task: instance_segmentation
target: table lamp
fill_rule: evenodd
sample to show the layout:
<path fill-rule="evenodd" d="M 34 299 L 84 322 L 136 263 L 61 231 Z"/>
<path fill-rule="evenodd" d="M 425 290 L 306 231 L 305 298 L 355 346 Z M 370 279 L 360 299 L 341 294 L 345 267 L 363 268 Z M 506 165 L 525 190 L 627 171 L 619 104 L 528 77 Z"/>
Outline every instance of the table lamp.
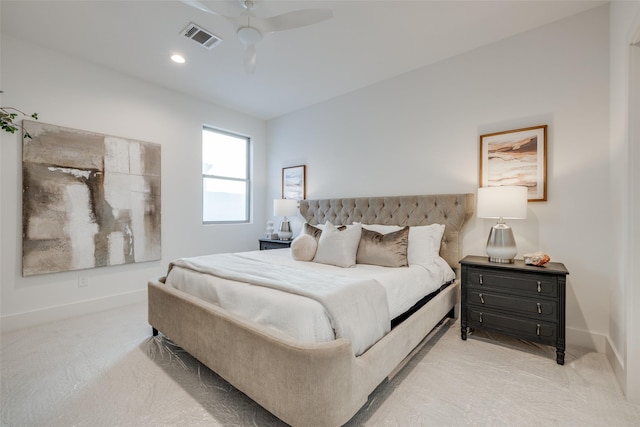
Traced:
<path fill-rule="evenodd" d="M 274 216 L 279 216 L 283 217 L 278 230 L 278 238 L 281 240 L 290 240 L 293 234 L 291 228 L 289 221 L 287 216 L 292 216 L 297 214 L 297 207 L 298 201 L 293 199 L 274 199 Z"/>
<path fill-rule="evenodd" d="M 525 219 L 527 215 L 528 189 L 523 186 L 491 186 L 478 188 L 477 217 L 482 218 L 497 218 L 498 222 L 492 227 L 486 245 L 486 251 L 490 261 L 498 263 L 513 263 L 517 252 L 517 247 L 511 227 L 504 223 L 504 219 Z"/>

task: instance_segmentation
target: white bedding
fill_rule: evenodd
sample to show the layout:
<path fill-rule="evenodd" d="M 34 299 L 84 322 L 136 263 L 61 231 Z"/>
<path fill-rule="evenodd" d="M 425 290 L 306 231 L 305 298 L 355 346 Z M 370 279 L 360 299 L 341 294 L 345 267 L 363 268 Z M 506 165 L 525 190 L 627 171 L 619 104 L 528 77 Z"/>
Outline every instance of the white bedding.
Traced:
<path fill-rule="evenodd" d="M 231 280 L 176 266 L 170 270 L 166 280 L 167 284 L 211 303 L 215 304 L 243 317 L 270 327 L 277 334 L 285 334 L 301 342 L 313 343 L 334 340 L 336 336 L 326 309 L 320 302 L 310 298 L 265 287 Z M 444 283 L 452 278 L 453 272 L 444 260 L 440 259 L 429 269 L 416 265 L 403 268 L 391 268 L 359 264 L 352 268 L 343 268 L 310 262 L 295 261 L 291 257 L 289 249 L 246 252 L 242 256 L 276 264 L 301 269 L 315 273 L 326 273 L 353 278 L 374 279 L 385 289 L 389 313 L 391 319 L 405 312 L 424 296 L 436 290 Z M 372 336 L 364 339 L 370 341 L 354 346 L 354 352 L 357 356 L 362 353 L 380 337 Z"/>

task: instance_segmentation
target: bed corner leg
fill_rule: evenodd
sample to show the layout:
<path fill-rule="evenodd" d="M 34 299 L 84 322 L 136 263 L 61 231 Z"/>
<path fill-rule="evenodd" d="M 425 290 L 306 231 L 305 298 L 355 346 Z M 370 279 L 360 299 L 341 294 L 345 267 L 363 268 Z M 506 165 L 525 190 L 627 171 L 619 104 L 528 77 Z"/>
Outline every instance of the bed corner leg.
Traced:
<path fill-rule="evenodd" d="M 156 328 L 152 327 L 152 336 L 158 336 L 159 331 Z"/>
<path fill-rule="evenodd" d="M 446 317 L 453 319 L 456 319 L 455 312 L 455 307 L 454 307 L 447 313 Z"/>

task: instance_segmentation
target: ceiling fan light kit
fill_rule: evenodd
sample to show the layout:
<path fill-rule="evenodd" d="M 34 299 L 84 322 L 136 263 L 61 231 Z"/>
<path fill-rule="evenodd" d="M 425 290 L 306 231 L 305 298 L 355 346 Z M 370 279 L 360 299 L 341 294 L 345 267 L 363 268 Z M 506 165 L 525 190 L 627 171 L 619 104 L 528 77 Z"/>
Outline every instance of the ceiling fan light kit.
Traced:
<path fill-rule="evenodd" d="M 257 54 L 256 50 L 255 45 L 249 45 L 245 50 L 243 61 L 243 65 L 244 69 L 247 74 L 251 74 L 255 73 L 257 62 Z"/>
<path fill-rule="evenodd" d="M 251 74 L 255 73 L 257 62 L 257 54 L 255 44 L 259 42 L 262 38 L 262 33 L 258 30 L 250 26 L 239 27 L 236 35 L 245 47 L 245 51 L 243 61 L 243 66 L 246 73 Z"/>
<path fill-rule="evenodd" d="M 244 46 L 254 45 L 262 40 L 262 33 L 257 29 L 250 26 L 240 27 L 237 31 L 237 36 Z"/>
<path fill-rule="evenodd" d="M 243 63 L 245 71 L 250 74 L 256 71 L 256 50 L 255 45 L 261 41 L 264 33 L 283 31 L 315 24 L 329 19 L 333 16 L 333 12 L 329 9 L 306 9 L 298 10 L 266 18 L 258 18 L 251 15 L 251 11 L 255 4 L 253 0 L 240 0 L 239 2 L 245 10 L 240 17 L 230 17 L 217 12 L 197 0 L 180 0 L 184 3 L 194 8 L 204 12 L 221 16 L 230 22 L 237 28 L 236 35 L 245 47 L 245 51 Z"/>

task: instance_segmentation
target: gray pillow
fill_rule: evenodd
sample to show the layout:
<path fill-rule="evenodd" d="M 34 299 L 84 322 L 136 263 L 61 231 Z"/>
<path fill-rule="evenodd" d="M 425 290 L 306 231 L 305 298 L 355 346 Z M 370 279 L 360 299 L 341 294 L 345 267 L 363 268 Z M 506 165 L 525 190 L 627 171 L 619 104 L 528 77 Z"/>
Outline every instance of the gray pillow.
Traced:
<path fill-rule="evenodd" d="M 315 238 L 316 241 L 318 241 L 320 236 L 322 232 L 322 230 L 307 223 L 304 223 L 303 233 L 311 236 Z"/>
<path fill-rule="evenodd" d="M 322 229 L 311 225 L 307 223 L 304 223 L 303 233 L 309 235 L 313 237 L 318 241 L 322 232 Z M 336 227 L 339 229 L 337 230 L 342 231 L 346 229 L 346 226 L 342 225 L 341 225 Z"/>
<path fill-rule="evenodd" d="M 369 264 L 390 267 L 403 267 L 408 266 L 407 254 L 409 235 L 409 227 L 407 226 L 397 231 L 385 234 L 370 230 L 362 229 L 361 237 L 356 256 L 356 263 L 361 264 Z"/>

